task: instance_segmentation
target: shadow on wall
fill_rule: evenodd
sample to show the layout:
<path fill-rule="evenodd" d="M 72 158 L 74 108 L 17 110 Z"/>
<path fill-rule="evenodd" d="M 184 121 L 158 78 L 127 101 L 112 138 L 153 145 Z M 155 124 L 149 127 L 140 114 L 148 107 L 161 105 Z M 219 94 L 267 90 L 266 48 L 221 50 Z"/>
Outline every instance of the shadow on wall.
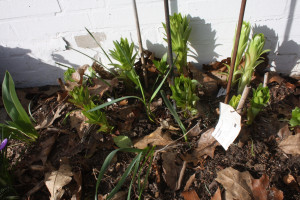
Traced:
<path fill-rule="evenodd" d="M 298 60 L 300 55 L 300 45 L 296 43 L 296 42 L 292 40 L 291 40 L 286 41 L 285 39 L 279 47 L 278 40 L 278 36 L 274 30 L 266 26 L 254 26 L 253 31 L 254 35 L 256 33 L 262 33 L 265 35 L 266 41 L 264 50 L 265 49 L 270 49 L 269 56 L 269 64 L 273 65 L 274 64 L 278 70 L 280 68 L 280 72 L 288 74 L 290 74 L 297 63 Z"/>
<path fill-rule="evenodd" d="M 46 63 L 39 59 L 34 58 L 30 56 L 31 50 L 27 49 L 18 48 L 12 48 L 0 46 L 0 79 L 2 83 L 6 69 L 10 72 L 14 80 L 16 87 L 22 88 L 27 87 L 39 86 L 50 85 L 57 85 L 57 81 L 55 78 L 63 77 L 64 70 L 55 66 Z"/>
<path fill-rule="evenodd" d="M 216 31 L 212 30 L 211 25 L 204 22 L 206 21 L 198 17 L 192 18 L 189 14 L 188 17 L 190 20 L 190 25 L 192 29 L 189 40 L 190 45 L 189 46 L 190 49 L 188 53 L 188 60 L 192 59 L 191 63 L 193 63 L 195 67 L 202 68 L 202 64 L 206 64 L 216 60 L 219 55 L 215 52 L 216 44 Z M 167 53 L 167 41 L 163 44 L 157 44 L 159 43 L 154 44 L 147 40 L 146 45 L 147 49 L 155 53 L 156 57 L 160 57 L 166 53 Z"/>
<path fill-rule="evenodd" d="M 73 63 L 72 63 L 64 58 L 64 57 L 58 54 L 52 54 L 52 57 L 54 61 L 60 63 L 64 65 L 66 65 L 70 67 L 76 68 L 80 66 L 80 65 Z M 77 53 L 76 51 L 75 53 Z"/>
<path fill-rule="evenodd" d="M 188 15 L 192 29 L 189 41 L 191 46 L 190 51 L 191 49 L 190 57 L 194 58 L 197 63 L 193 63 L 199 68 L 203 68 L 202 67 L 203 64 L 207 64 L 211 62 L 216 61 L 219 55 L 215 51 L 216 46 L 217 48 L 216 39 L 216 31 L 211 29 L 211 24 L 207 23 L 202 19 L 198 17 L 192 17 Z"/>

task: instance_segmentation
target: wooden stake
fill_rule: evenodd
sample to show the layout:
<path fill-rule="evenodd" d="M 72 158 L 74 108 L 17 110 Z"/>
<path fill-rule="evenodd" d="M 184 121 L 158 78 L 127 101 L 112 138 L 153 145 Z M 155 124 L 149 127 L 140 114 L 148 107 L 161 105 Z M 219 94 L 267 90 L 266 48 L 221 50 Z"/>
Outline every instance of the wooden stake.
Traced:
<path fill-rule="evenodd" d="M 136 1 L 134 0 L 132 0 L 133 4 L 134 11 L 136 24 L 137 33 L 139 45 L 139 51 L 141 59 L 142 66 L 144 79 L 145 87 L 146 88 L 148 88 L 147 70 L 146 68 L 144 55 L 142 43 L 140 28 L 138 16 L 136 4 Z"/>

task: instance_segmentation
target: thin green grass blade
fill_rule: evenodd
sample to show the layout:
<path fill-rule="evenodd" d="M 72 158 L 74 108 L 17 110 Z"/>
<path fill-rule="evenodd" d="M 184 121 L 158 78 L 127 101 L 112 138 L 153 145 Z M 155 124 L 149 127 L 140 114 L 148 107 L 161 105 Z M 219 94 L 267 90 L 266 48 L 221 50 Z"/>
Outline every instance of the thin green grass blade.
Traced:
<path fill-rule="evenodd" d="M 115 76 L 117 75 L 111 70 L 112 69 L 107 68 L 104 64 L 92 57 L 74 48 L 70 46 L 67 47 L 81 54 L 86 56 L 102 66 L 112 74 Z"/>
<path fill-rule="evenodd" d="M 155 145 L 151 150 L 149 154 L 150 155 L 151 155 L 150 161 L 146 174 L 144 181 L 143 187 L 139 190 L 139 200 L 141 199 L 142 193 L 145 187 L 148 180 L 148 178 L 152 164 L 153 160 L 154 153 L 155 147 Z"/>
<path fill-rule="evenodd" d="M 31 112 L 31 102 L 33 101 L 30 101 L 28 105 L 28 112 L 30 116 L 30 117 L 32 120 L 33 121 L 36 123 L 36 121 Z"/>
<path fill-rule="evenodd" d="M 112 65 L 112 61 L 106 52 L 102 47 L 100 44 L 89 30 L 85 27 L 86 30 L 89 34 L 94 40 L 101 49 Z"/>
<path fill-rule="evenodd" d="M 55 62 L 56 64 L 67 68 L 74 68 L 72 66 L 68 66 L 64 64 L 57 62 Z"/>
<path fill-rule="evenodd" d="M 131 195 L 131 191 L 133 183 L 135 179 L 136 174 L 138 170 L 140 162 L 136 162 L 132 177 L 132 178 L 128 191 L 127 200 L 130 200 Z M 139 154 L 140 156 L 139 160 L 140 159 L 141 161 L 141 158 L 142 154 Z"/>
<path fill-rule="evenodd" d="M 117 102 L 121 101 L 125 99 L 131 98 L 135 98 L 141 100 L 143 103 L 143 101 L 140 97 L 134 96 L 127 96 L 123 97 L 113 100 L 109 102 L 107 102 L 98 106 L 96 106 L 96 107 L 92 109 L 87 111 L 88 112 L 92 112 L 103 108 L 113 104 Z"/>
<path fill-rule="evenodd" d="M 156 89 L 150 99 L 149 103 L 153 102 L 152 101 L 160 90 L 168 76 L 171 70 L 172 69 L 170 69 L 165 76 L 162 81 Z"/>
<path fill-rule="evenodd" d="M 167 98 L 165 93 L 162 89 L 160 92 L 163 99 L 169 110 L 180 127 L 184 135 L 186 132 L 187 132 L 183 124 L 178 115 L 174 109 L 171 103 Z M 184 136 L 185 140 L 186 141 L 187 141 L 187 137 L 186 135 Z"/>
<path fill-rule="evenodd" d="M 140 162 L 140 160 L 142 152 L 140 152 L 132 161 L 131 163 L 125 171 L 120 180 L 116 186 L 109 194 L 106 199 L 107 200 L 111 199 L 119 190 L 124 183 L 126 179 L 132 170 L 132 169 L 134 166 L 136 162 Z"/>
<path fill-rule="evenodd" d="M 98 190 L 102 177 L 103 179 L 104 174 L 108 167 L 111 161 L 117 152 L 120 151 L 136 153 L 140 153 L 144 151 L 144 150 L 137 149 L 131 148 L 121 148 L 113 151 L 107 156 L 101 168 L 97 179 L 95 195 L 95 200 L 98 200 L 97 193 L 98 195 Z"/>

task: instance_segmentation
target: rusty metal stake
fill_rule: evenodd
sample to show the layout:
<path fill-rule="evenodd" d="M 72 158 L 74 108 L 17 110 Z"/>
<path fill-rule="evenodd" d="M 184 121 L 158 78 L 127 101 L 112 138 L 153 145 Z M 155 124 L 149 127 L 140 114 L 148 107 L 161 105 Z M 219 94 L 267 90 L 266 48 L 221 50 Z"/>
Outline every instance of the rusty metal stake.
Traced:
<path fill-rule="evenodd" d="M 241 29 L 243 21 L 245 8 L 246 6 L 246 0 L 242 0 L 240 11 L 239 19 L 238 24 L 237 30 L 236 33 L 236 37 L 235 42 L 233 55 L 232 60 L 233 62 L 231 63 L 230 72 L 229 76 L 228 81 L 226 92 L 226 95 L 224 103 L 227 104 L 228 102 L 229 95 L 231 86 L 234 69 L 235 64 L 236 60 L 236 56 L 237 54 L 240 37 Z"/>
<path fill-rule="evenodd" d="M 133 4 L 134 11 L 136 24 L 138 40 L 139 44 L 139 50 L 141 58 L 142 67 L 143 71 L 144 82 L 145 84 L 145 88 L 148 88 L 148 84 L 147 71 L 145 63 L 145 61 L 143 49 L 141 35 L 139 21 L 137 10 L 136 1 L 134 0 L 132 0 Z"/>
<path fill-rule="evenodd" d="M 174 85 L 174 70 L 173 61 L 172 46 L 170 30 L 170 24 L 169 13 L 169 9 L 168 0 L 164 0 L 165 15 L 166 25 L 167 40 L 168 44 L 168 61 L 170 68 L 171 72 L 170 70 L 171 83 L 169 84 Z"/>

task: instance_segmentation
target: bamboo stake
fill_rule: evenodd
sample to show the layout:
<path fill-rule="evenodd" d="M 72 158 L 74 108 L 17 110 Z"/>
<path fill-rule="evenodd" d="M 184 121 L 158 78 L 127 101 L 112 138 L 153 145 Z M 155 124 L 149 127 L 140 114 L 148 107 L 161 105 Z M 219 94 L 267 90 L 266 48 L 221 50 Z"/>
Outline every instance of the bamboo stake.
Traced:
<path fill-rule="evenodd" d="M 139 51 L 141 58 L 142 67 L 143 71 L 144 82 L 145 84 L 145 88 L 148 88 L 148 84 L 147 71 L 145 63 L 145 61 L 143 49 L 141 35 L 139 21 L 137 10 L 136 1 L 134 0 L 132 0 L 133 4 L 134 11 L 136 24 L 137 33 L 139 45 Z"/>
<path fill-rule="evenodd" d="M 165 15 L 166 25 L 167 40 L 168 44 L 168 62 L 170 67 L 171 85 L 174 85 L 174 70 L 173 61 L 172 46 L 170 30 L 170 24 L 169 13 L 169 9 L 168 0 L 164 0 Z"/>
<path fill-rule="evenodd" d="M 249 94 L 251 87 L 247 86 L 246 86 L 243 91 L 243 92 L 241 96 L 241 98 L 238 105 L 236 109 L 237 113 L 240 114 L 242 113 L 242 110 L 244 106 L 246 100 Z"/>
<path fill-rule="evenodd" d="M 231 63 L 230 72 L 229 76 L 228 81 L 226 92 L 226 95 L 224 103 L 227 104 L 228 102 L 229 94 L 231 86 L 233 74 L 234 68 L 235 65 L 238 48 L 238 46 L 240 38 L 241 29 L 243 21 L 244 13 L 246 5 L 246 0 L 242 0 L 240 11 L 239 19 L 238 24 L 237 30 L 236 33 L 236 37 L 235 42 L 233 55 L 232 60 L 233 62 Z"/>
<path fill-rule="evenodd" d="M 269 74 L 269 72 L 266 72 L 264 75 L 263 87 L 267 87 L 268 80 Z"/>

